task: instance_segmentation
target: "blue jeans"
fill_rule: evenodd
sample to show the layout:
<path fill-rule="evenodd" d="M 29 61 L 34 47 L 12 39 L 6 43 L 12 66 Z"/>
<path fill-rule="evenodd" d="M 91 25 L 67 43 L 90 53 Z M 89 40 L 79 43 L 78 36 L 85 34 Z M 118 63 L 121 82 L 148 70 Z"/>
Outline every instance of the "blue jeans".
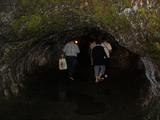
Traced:
<path fill-rule="evenodd" d="M 105 65 L 95 65 L 94 68 L 95 76 L 97 76 L 105 74 Z"/>
<path fill-rule="evenodd" d="M 73 77 L 75 72 L 77 61 L 77 57 L 73 56 L 67 56 L 66 58 L 68 70 L 68 75 L 71 77 Z"/>

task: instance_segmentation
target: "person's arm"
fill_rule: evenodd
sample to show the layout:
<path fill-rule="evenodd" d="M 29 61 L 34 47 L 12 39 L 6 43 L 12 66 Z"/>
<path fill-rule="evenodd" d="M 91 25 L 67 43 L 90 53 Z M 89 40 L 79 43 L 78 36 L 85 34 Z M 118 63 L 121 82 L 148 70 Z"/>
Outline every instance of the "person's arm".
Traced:
<path fill-rule="evenodd" d="M 91 56 L 94 64 L 96 57 L 96 48 L 93 48 L 92 51 L 92 56 Z"/>
<path fill-rule="evenodd" d="M 66 44 L 63 49 L 63 53 L 65 54 L 67 49 L 67 44 Z"/>
<path fill-rule="evenodd" d="M 112 52 L 112 47 L 110 43 L 107 43 L 107 47 L 110 53 Z"/>

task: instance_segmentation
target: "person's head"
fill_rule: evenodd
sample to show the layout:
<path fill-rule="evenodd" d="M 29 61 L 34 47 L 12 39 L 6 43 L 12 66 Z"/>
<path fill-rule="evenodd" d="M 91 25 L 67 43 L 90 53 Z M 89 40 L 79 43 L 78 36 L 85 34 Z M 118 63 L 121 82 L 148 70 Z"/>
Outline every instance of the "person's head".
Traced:
<path fill-rule="evenodd" d="M 91 41 L 95 41 L 96 40 L 96 36 L 92 34 L 93 35 L 89 35 L 89 40 Z"/>
<path fill-rule="evenodd" d="M 74 43 L 74 40 L 71 40 L 70 43 Z"/>
<path fill-rule="evenodd" d="M 68 41 L 69 43 L 76 44 L 75 41 L 79 42 L 78 41 L 78 38 L 76 37 L 72 37 L 74 38 L 70 38 Z"/>
<path fill-rule="evenodd" d="M 95 41 L 89 41 L 89 44 L 97 43 Z"/>
<path fill-rule="evenodd" d="M 74 43 L 74 40 L 72 39 L 70 39 L 66 42 L 69 43 Z"/>
<path fill-rule="evenodd" d="M 102 41 L 103 42 L 108 42 L 109 44 L 109 40 L 106 36 Z"/>
<path fill-rule="evenodd" d="M 97 40 L 96 39 L 96 44 L 101 44 L 101 41 Z"/>
<path fill-rule="evenodd" d="M 94 41 L 93 41 L 89 43 L 90 45 L 91 50 L 92 49 L 96 46 L 96 42 Z"/>
<path fill-rule="evenodd" d="M 99 35 L 96 40 L 96 43 L 99 44 L 102 42 L 102 37 L 103 36 Z"/>

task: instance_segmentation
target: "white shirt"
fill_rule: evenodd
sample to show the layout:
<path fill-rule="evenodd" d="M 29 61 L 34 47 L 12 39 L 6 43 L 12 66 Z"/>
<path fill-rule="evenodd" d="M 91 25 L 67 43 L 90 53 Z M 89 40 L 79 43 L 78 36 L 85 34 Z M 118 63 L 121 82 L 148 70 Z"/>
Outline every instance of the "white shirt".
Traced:
<path fill-rule="evenodd" d="M 65 45 L 63 50 L 66 56 L 73 56 L 77 57 L 77 54 L 81 52 L 80 51 L 78 45 L 77 45 L 74 43 L 68 43 Z"/>

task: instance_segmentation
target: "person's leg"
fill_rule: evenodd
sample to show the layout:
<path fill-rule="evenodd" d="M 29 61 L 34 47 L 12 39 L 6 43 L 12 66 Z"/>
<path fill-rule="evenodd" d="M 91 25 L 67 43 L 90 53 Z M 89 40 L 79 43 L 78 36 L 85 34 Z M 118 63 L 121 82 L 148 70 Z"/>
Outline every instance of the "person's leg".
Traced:
<path fill-rule="evenodd" d="M 107 77 L 106 76 L 105 74 L 106 70 L 106 66 L 105 65 L 101 65 L 101 76 L 100 74 L 101 78 Z"/>
<path fill-rule="evenodd" d="M 68 74 L 70 78 L 70 79 L 74 80 L 74 77 L 73 79 L 75 71 L 77 62 L 77 58 L 73 56 L 68 56 L 67 59 L 68 70 Z"/>
<path fill-rule="evenodd" d="M 95 77 L 96 81 L 94 82 L 98 82 L 100 77 L 99 76 L 100 66 L 99 65 L 95 65 L 94 68 Z"/>
<path fill-rule="evenodd" d="M 71 72 L 73 78 L 76 70 L 77 60 L 77 58 L 76 57 L 72 57 L 72 63 Z"/>
<path fill-rule="evenodd" d="M 99 76 L 100 80 L 104 80 L 105 68 L 106 70 L 105 65 L 100 65 L 100 67 Z"/>
<path fill-rule="evenodd" d="M 71 57 L 70 58 L 70 72 L 69 70 L 70 74 L 70 79 L 74 80 L 74 77 L 73 79 L 76 68 L 77 62 L 77 58 L 73 56 Z"/>
<path fill-rule="evenodd" d="M 69 77 L 72 76 L 72 57 L 70 56 L 67 56 L 66 58 L 68 71 L 67 69 L 68 72 L 68 75 Z"/>
<path fill-rule="evenodd" d="M 101 67 L 100 74 L 103 75 L 105 74 L 106 66 L 105 65 L 101 65 Z"/>
<path fill-rule="evenodd" d="M 100 66 L 96 65 L 95 64 L 94 69 L 95 76 L 98 76 L 99 72 L 99 67 Z"/>

